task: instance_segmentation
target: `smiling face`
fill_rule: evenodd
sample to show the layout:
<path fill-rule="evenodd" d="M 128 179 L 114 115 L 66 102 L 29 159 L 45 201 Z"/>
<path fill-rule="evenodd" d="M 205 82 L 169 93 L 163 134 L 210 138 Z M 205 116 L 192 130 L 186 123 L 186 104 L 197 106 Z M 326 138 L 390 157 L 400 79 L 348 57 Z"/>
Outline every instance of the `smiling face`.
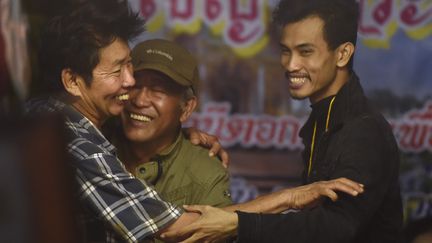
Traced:
<path fill-rule="evenodd" d="M 164 147 L 168 146 L 174 142 L 181 127 L 181 123 L 187 119 L 192 111 L 195 107 L 196 103 L 195 97 L 184 102 L 183 96 L 185 88 L 176 83 L 167 76 L 157 71 L 149 70 L 143 70 L 135 73 L 136 84 L 132 89 L 130 93 L 130 100 L 126 106 L 122 116 L 122 122 L 124 131 L 127 138 L 134 142 L 151 142 L 153 146 Z"/>
<path fill-rule="evenodd" d="M 341 62 L 342 58 L 341 53 L 342 45 L 334 50 L 329 49 L 323 35 L 323 22 L 318 16 L 311 16 L 297 22 L 288 24 L 284 26 L 280 43 L 281 47 L 281 64 L 285 69 L 289 87 L 289 92 L 294 99 L 300 99 L 309 98 L 312 104 L 331 95 L 335 95 L 347 80 L 345 76 L 343 79 L 339 72 L 343 69 L 346 73 L 347 66 Z"/>
<path fill-rule="evenodd" d="M 93 70 L 92 74 L 93 79 L 90 85 L 86 85 L 85 81 L 80 77 L 76 77 L 76 86 L 73 95 L 81 97 L 73 106 L 98 126 L 109 117 L 119 115 L 124 108 L 125 102 L 128 98 L 128 91 L 135 83 L 133 75 L 133 68 L 131 62 L 130 51 L 128 45 L 122 40 L 117 39 L 106 47 L 101 49 L 99 53 L 100 57 L 100 61 Z"/>

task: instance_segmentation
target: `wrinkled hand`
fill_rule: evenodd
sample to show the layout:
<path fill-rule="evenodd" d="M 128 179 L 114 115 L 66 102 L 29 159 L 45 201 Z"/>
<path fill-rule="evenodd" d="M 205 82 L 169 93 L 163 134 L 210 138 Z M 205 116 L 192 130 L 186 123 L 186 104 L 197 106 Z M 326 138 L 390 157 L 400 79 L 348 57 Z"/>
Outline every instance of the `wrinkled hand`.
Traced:
<path fill-rule="evenodd" d="M 340 178 L 327 181 L 321 181 L 306 185 L 293 188 L 287 189 L 288 200 L 290 205 L 290 208 L 295 209 L 301 209 L 307 207 L 312 207 L 317 205 L 323 197 L 327 197 L 334 201 L 338 199 L 337 191 L 343 192 L 348 194 L 352 196 L 356 196 L 359 194 L 364 192 L 363 185 L 353 181 L 346 178 Z"/>
<path fill-rule="evenodd" d="M 191 206 L 184 206 L 185 210 L 189 212 L 196 212 L 202 215 L 193 223 L 180 229 L 166 232 L 161 235 L 161 239 L 182 238 L 186 236 L 190 237 L 183 241 L 183 243 L 200 242 L 219 242 L 227 238 L 236 234 L 238 222 L 238 217 L 236 213 L 226 211 L 222 209 L 216 208 L 210 206 L 196 205 Z"/>
<path fill-rule="evenodd" d="M 184 132 L 186 136 L 190 139 L 191 143 L 195 145 L 199 145 L 206 148 L 209 148 L 209 156 L 213 157 L 211 156 L 217 155 L 222 161 L 223 167 L 227 168 L 229 164 L 229 156 L 227 152 L 223 149 L 219 140 L 217 137 L 203 132 L 193 127 L 189 127 L 191 128 L 187 128 L 183 129 Z"/>

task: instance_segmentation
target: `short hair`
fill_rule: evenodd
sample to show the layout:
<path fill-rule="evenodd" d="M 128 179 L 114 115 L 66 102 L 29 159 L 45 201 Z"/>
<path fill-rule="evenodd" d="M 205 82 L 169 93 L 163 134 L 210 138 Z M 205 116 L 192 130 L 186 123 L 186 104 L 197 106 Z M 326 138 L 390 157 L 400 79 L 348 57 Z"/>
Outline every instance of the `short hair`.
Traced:
<path fill-rule="evenodd" d="M 50 20 L 43 34 L 39 57 L 40 70 L 42 71 L 43 80 L 47 87 L 51 91 L 58 91 L 63 89 L 61 82 L 61 71 L 66 68 L 70 68 L 75 73 L 83 77 L 87 85 L 90 85 L 93 78 L 92 71 L 100 61 L 99 50 L 113 43 L 117 38 L 127 42 L 136 37 L 144 31 L 144 27 L 145 21 L 136 13 L 132 12 L 126 0 L 88 0 L 84 1 L 77 1 L 67 13 L 57 16 Z"/>
<path fill-rule="evenodd" d="M 323 34 L 324 38 L 327 43 L 330 50 L 335 50 L 337 47 L 346 42 L 351 42 L 356 46 L 359 13 L 359 8 L 356 0 L 281 0 L 273 13 L 273 20 L 275 24 L 282 26 L 300 21 L 311 16 L 317 16 L 324 21 Z M 348 65 L 351 70 L 353 63 L 353 57 L 352 56 L 350 62 Z"/>

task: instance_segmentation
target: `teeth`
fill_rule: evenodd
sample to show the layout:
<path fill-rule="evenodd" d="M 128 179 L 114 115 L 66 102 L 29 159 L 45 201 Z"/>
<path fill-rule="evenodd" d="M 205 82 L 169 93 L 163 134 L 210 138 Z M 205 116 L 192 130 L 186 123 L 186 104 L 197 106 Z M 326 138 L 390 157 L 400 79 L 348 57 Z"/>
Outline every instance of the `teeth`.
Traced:
<path fill-rule="evenodd" d="M 150 122 L 151 120 L 151 118 L 147 116 L 137 114 L 131 113 L 130 116 L 130 118 L 136 120 L 144 122 Z"/>
<path fill-rule="evenodd" d="M 294 84 L 301 84 L 305 83 L 306 79 L 307 78 L 292 77 L 291 77 L 290 81 Z"/>
<path fill-rule="evenodd" d="M 122 94 L 124 95 L 120 95 L 116 97 L 118 100 L 123 101 L 127 101 L 129 98 L 129 94 Z"/>

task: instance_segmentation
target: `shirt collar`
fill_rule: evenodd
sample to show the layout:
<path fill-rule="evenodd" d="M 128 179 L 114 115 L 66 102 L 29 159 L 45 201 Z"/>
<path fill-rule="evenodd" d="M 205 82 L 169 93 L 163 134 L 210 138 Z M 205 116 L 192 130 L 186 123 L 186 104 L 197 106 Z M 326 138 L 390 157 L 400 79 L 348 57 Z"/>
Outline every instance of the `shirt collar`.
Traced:
<path fill-rule="evenodd" d="M 48 102 L 58 111 L 64 115 L 66 119 L 66 123 L 67 127 L 73 130 L 77 133 L 102 147 L 111 153 L 115 153 L 116 151 L 115 147 L 109 142 L 98 128 L 86 117 L 72 106 L 65 103 L 57 99 L 51 97 Z"/>
<path fill-rule="evenodd" d="M 181 145 L 185 139 L 181 131 L 179 133 L 175 142 L 165 149 L 160 153 L 156 155 L 149 160 L 142 163 L 136 167 L 134 173 L 138 178 L 143 179 L 151 184 L 155 185 L 162 175 L 162 174 L 166 172 L 171 165 L 175 160 L 180 150 Z"/>
<path fill-rule="evenodd" d="M 360 111 L 358 110 L 363 108 L 366 101 L 363 90 L 360 84 L 359 79 L 355 72 L 353 70 L 350 74 L 350 77 L 347 83 L 345 83 L 336 95 L 333 106 L 331 116 L 329 120 L 329 130 L 330 132 L 338 129 L 343 126 L 344 121 L 349 118 L 352 114 L 356 114 Z M 311 136 L 309 131 L 313 128 L 315 118 L 312 113 L 300 131 L 299 135 L 304 139 Z M 311 106 L 313 110 L 314 108 L 315 104 Z M 355 103 L 355 106 L 351 105 Z"/>
<path fill-rule="evenodd" d="M 327 115 L 329 106 L 334 95 L 327 97 L 315 103 L 310 106 L 312 109 L 311 115 L 315 118 L 314 119 L 320 122 L 325 120 L 326 116 Z"/>
<path fill-rule="evenodd" d="M 174 143 L 171 144 L 171 145 L 164 149 L 158 154 L 153 157 L 156 159 L 169 160 L 177 155 L 179 149 L 183 141 L 184 137 L 183 133 L 180 130 L 179 132 L 176 139 Z M 153 160 L 153 159 L 154 158 L 150 159 Z"/>

